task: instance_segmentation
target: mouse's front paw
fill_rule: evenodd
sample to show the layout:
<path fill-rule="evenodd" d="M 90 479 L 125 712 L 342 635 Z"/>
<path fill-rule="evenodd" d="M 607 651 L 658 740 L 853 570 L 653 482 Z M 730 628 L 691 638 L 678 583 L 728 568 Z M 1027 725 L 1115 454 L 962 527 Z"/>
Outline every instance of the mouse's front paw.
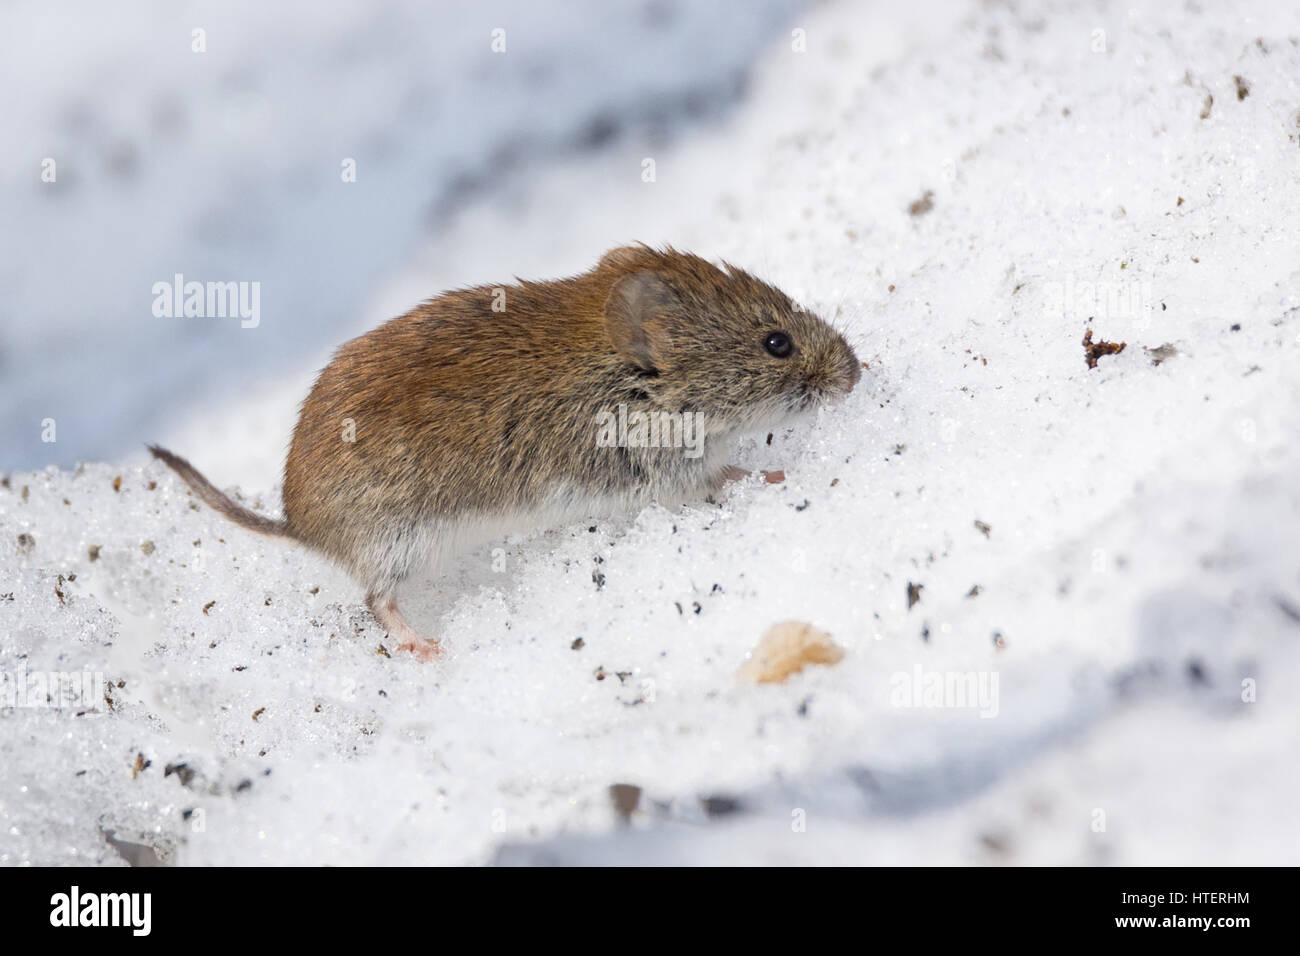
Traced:
<path fill-rule="evenodd" d="M 724 467 L 714 483 L 716 489 L 720 489 L 728 483 L 742 479 L 750 473 L 744 469 L 734 465 L 728 465 Z"/>

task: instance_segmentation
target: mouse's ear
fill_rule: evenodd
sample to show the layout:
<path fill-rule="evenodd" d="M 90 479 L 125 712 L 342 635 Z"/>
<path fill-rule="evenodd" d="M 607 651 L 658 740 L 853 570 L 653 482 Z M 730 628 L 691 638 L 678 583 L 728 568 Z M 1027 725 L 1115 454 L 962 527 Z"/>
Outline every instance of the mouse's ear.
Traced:
<path fill-rule="evenodd" d="M 677 304 L 676 296 L 663 280 L 651 273 L 639 272 L 622 277 L 614 285 L 605 304 L 605 322 L 608 333 L 618 353 L 626 360 L 648 371 L 657 371 L 667 353 L 669 338 L 665 317 Z"/>
<path fill-rule="evenodd" d="M 643 262 L 647 248 L 643 245 L 637 246 L 624 246 L 612 248 L 601 257 L 598 263 L 598 268 L 616 268 L 622 270 L 635 268 L 639 262 Z"/>

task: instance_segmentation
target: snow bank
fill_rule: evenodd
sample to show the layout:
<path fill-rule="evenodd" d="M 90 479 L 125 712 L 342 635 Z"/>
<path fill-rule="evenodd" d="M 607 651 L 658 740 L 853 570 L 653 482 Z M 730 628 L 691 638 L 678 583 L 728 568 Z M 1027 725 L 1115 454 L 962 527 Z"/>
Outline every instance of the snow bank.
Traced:
<path fill-rule="evenodd" d="M 844 326 L 871 368 L 851 400 L 799 428 L 743 444 L 736 460 L 788 471 L 786 484 L 741 483 L 720 502 L 523 535 L 468 556 L 454 575 L 412 589 L 413 617 L 451 649 L 437 667 L 389 656 L 352 583 L 318 558 L 230 528 L 155 465 L 11 474 L 0 498 L 0 670 L 102 672 L 108 699 L 0 711 L 0 861 L 239 863 L 711 862 L 1002 863 L 1296 863 L 1298 704 L 1287 688 L 1300 674 L 1300 375 L 1300 183 L 1300 14 L 1286 4 L 1200 10 L 1126 4 L 878 9 L 840 3 L 806 16 L 807 53 L 781 40 L 760 63 L 744 113 L 712 134 L 657 154 L 658 182 L 648 188 L 627 171 L 632 147 L 565 164 L 531 192 L 526 217 L 500 203 L 475 208 L 379 296 L 416 286 L 421 264 L 451 250 L 460 269 L 519 252 L 521 274 L 579 271 L 612 239 L 668 240 L 759 269 Z M 786 618 L 810 621 L 848 650 L 844 661 L 771 685 L 740 684 L 734 675 L 768 626 Z M 251 403 L 221 417 L 250 424 L 206 448 L 197 422 L 183 451 L 220 464 L 268 406 Z M 932 676 L 996 692 L 976 702 L 925 693 Z M 625 827 L 608 791 L 616 783 L 640 789 Z M 1082 339 L 1127 344 L 1088 367 Z M 244 499 L 273 512 L 274 492 Z"/>

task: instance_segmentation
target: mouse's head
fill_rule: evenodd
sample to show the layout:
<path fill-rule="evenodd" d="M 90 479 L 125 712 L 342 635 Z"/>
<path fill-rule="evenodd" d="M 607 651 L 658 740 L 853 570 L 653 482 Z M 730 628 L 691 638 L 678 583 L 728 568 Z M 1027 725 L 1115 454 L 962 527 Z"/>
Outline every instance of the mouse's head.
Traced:
<path fill-rule="evenodd" d="M 605 326 L 620 357 L 638 371 L 659 406 L 701 412 L 711 419 L 710 430 L 729 431 L 773 427 L 849 393 L 861 377 L 861 363 L 841 334 L 816 315 L 799 307 L 778 289 L 729 264 L 722 270 L 702 258 L 670 250 L 660 252 L 643 246 L 611 250 L 601 261 L 600 268 L 617 270 L 605 307 Z"/>

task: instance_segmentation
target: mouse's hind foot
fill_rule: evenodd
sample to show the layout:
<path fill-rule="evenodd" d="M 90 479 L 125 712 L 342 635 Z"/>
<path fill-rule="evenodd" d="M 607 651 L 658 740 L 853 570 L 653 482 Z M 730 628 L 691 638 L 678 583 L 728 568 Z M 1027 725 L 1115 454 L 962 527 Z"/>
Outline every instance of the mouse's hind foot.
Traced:
<path fill-rule="evenodd" d="M 410 652 L 418 659 L 425 661 L 435 660 L 442 652 L 437 640 L 426 639 L 417 633 L 408 623 L 398 608 L 395 597 L 391 594 L 371 592 L 367 597 L 367 605 L 379 623 L 397 643 L 397 650 Z"/>

